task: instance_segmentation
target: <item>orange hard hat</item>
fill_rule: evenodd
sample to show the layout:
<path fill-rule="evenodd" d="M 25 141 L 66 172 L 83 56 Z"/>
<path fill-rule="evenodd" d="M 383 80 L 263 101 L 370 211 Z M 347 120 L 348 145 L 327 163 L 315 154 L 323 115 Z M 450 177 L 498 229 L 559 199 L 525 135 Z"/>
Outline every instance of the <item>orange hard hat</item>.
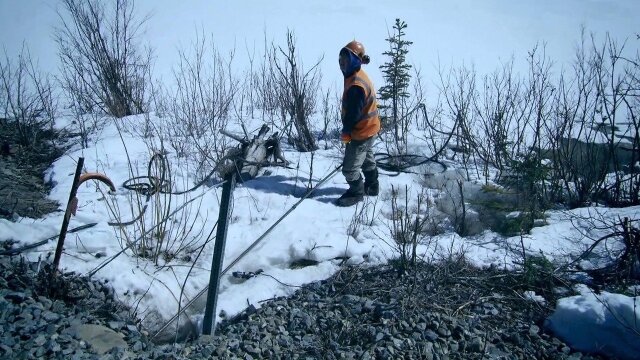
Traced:
<path fill-rule="evenodd" d="M 353 40 L 343 47 L 348 50 L 360 58 L 363 64 L 367 64 L 371 61 L 370 60 L 369 56 L 365 54 L 365 49 L 363 45 L 359 42 L 355 40 Z"/>

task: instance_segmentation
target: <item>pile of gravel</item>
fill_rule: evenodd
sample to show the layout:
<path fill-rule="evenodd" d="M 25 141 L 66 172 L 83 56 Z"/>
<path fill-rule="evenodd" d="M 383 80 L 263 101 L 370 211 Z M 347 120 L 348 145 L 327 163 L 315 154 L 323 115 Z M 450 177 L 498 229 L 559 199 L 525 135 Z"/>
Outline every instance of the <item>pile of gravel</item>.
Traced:
<path fill-rule="evenodd" d="M 28 263 L 23 258 L 0 256 L 0 359 L 69 359 L 120 358 L 126 348 L 131 351 L 143 351 L 148 343 L 129 310 L 114 299 L 112 291 L 108 284 L 100 283 L 68 273 L 59 275 L 50 280 L 49 264 L 43 262 Z"/>
<path fill-rule="evenodd" d="M 348 268 L 328 280 L 306 286 L 290 298 L 282 298 L 267 302 L 257 311 L 252 309 L 238 319 L 219 325 L 215 337 L 203 337 L 184 348 L 181 355 L 187 358 L 208 358 L 212 357 L 252 359 L 271 358 L 370 359 L 593 359 L 597 358 L 572 351 L 566 344 L 544 331 L 542 324 L 550 309 L 517 296 L 513 278 L 508 273 L 475 269 L 462 262 L 423 266 L 400 277 L 393 266 L 365 268 Z"/>
<path fill-rule="evenodd" d="M 0 358 L 119 359 L 202 359 L 208 358 L 243 359 L 279 358 L 290 359 L 520 359 L 597 359 L 574 351 L 543 330 L 542 322 L 549 309 L 515 296 L 518 292 L 509 276 L 501 272 L 473 269 L 462 262 L 423 266 L 400 276 L 393 266 L 345 268 L 330 279 L 303 287 L 293 297 L 274 299 L 263 303 L 259 309 L 251 307 L 241 314 L 219 325 L 214 336 L 204 336 L 186 343 L 155 346 L 144 331 L 140 329 L 132 312 L 115 299 L 108 285 L 69 274 L 57 277 L 53 284 L 48 283 L 48 271 L 40 264 L 0 256 Z"/>

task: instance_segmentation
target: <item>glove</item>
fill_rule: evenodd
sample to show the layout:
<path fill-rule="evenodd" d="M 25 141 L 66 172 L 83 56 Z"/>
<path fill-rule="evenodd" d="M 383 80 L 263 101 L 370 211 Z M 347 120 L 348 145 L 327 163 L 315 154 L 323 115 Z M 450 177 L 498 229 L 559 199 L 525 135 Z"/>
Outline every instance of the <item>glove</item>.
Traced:
<path fill-rule="evenodd" d="M 346 145 L 347 144 L 351 141 L 351 135 L 347 133 L 341 133 L 341 139 L 342 143 Z"/>

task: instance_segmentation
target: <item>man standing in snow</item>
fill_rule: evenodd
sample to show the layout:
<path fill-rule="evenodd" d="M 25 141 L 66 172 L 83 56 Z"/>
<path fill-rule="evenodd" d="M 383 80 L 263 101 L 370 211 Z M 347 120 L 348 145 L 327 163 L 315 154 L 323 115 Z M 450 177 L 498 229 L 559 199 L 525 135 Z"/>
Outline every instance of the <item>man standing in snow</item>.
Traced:
<path fill-rule="evenodd" d="M 361 69 L 361 65 L 370 63 L 370 59 L 361 43 L 353 40 L 340 50 L 339 57 L 339 64 L 344 77 L 344 88 L 342 100 L 342 120 L 343 126 L 340 140 L 346 145 L 342 171 L 350 188 L 335 202 L 339 206 L 351 206 L 363 200 L 364 195 L 377 196 L 379 192 L 378 172 L 372 148 L 374 137 L 380 130 L 380 120 L 378 115 L 375 88 L 366 73 Z M 361 174 L 361 170 L 364 175 L 364 183 Z"/>

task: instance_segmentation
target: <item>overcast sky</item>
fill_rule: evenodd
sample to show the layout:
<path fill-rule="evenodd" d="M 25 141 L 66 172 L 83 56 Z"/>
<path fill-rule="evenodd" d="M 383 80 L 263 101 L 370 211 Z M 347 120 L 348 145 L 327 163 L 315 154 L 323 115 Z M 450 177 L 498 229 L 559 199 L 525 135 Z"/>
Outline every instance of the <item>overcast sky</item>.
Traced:
<path fill-rule="evenodd" d="M 437 64 L 473 64 L 480 73 L 494 70 L 501 61 L 506 61 L 512 56 L 523 65 L 527 52 L 537 43 L 546 42 L 547 53 L 556 63 L 564 64 L 570 60 L 580 35 L 580 26 L 599 35 L 609 32 L 615 40 L 628 42 L 634 52 L 638 47 L 640 0 L 454 0 L 450 1 L 416 0 L 373 1 L 369 0 L 334 1 L 318 0 L 290 0 L 278 1 L 250 0 L 222 1 L 198 0 L 183 1 L 167 0 L 135 1 L 138 13 L 151 15 L 143 42 L 155 48 L 157 75 L 169 78 L 171 66 L 176 62 L 176 48 L 191 43 L 197 30 L 211 35 L 219 48 L 225 52 L 235 48 L 238 67 L 243 67 L 247 62 L 247 48 L 261 50 L 265 32 L 268 39 L 283 44 L 287 27 L 296 33 L 299 52 L 305 64 L 311 64 L 324 55 L 322 68 L 325 84 L 341 82 L 337 64 L 337 53 L 342 46 L 354 38 L 363 42 L 372 59 L 368 69 L 375 81 L 381 77 L 377 68 L 385 60 L 381 55 L 387 44 L 383 41 L 397 16 L 409 24 L 406 38 L 413 41 L 409 59 L 422 69 L 426 76 L 433 78 Z M 50 35 L 58 20 L 55 9 L 61 5 L 57 0 L 0 0 L 0 42 L 10 56 L 15 56 L 24 41 L 45 71 L 57 68 L 56 49 Z"/>

